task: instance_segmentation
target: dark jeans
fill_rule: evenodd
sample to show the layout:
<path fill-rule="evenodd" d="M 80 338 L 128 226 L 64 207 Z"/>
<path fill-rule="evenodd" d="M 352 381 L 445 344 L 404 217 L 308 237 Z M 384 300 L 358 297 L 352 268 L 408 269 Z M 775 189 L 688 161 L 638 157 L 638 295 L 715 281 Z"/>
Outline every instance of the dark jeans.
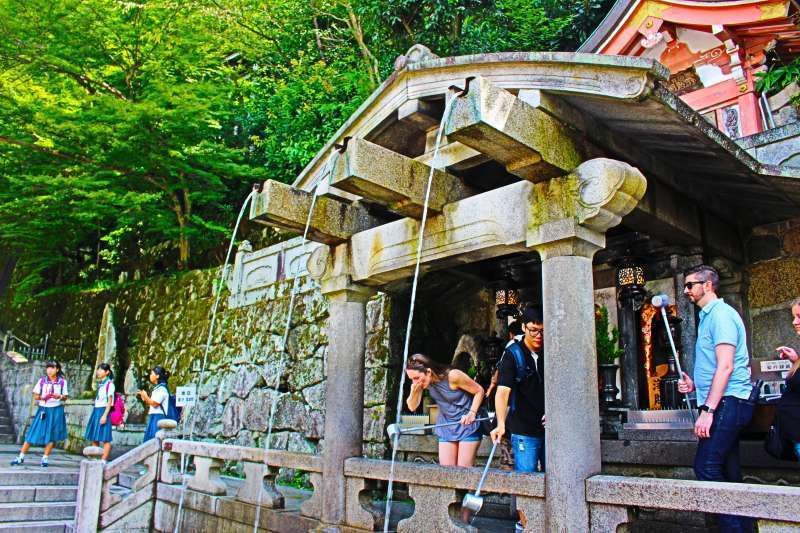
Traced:
<path fill-rule="evenodd" d="M 750 422 L 755 407 L 754 403 L 731 396 L 723 397 L 714 414 L 709 438 L 700 439 L 694 464 L 694 470 L 698 480 L 711 481 L 741 482 L 742 478 L 740 465 L 739 440 L 740 431 Z M 752 519 L 745 517 L 719 514 L 718 519 L 721 533 L 748 532 L 753 530 Z"/>

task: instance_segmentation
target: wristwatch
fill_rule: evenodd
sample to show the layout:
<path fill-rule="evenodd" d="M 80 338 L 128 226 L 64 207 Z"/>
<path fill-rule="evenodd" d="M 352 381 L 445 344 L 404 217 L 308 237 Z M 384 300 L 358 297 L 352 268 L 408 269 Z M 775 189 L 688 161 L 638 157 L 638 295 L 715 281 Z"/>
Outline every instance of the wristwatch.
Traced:
<path fill-rule="evenodd" d="M 709 414 L 713 414 L 715 411 L 715 409 L 711 408 L 707 405 L 703 404 L 698 409 L 699 412 L 708 412 Z"/>

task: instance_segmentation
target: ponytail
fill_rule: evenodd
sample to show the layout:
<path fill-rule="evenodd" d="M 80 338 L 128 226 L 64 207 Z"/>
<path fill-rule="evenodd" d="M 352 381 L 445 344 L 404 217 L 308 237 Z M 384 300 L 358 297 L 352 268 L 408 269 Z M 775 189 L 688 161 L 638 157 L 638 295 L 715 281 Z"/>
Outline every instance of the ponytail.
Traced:
<path fill-rule="evenodd" d="M 107 378 L 109 379 L 113 379 L 114 375 L 110 365 L 107 363 L 102 363 L 98 365 L 98 368 L 108 372 L 108 374 Z"/>
<path fill-rule="evenodd" d="M 152 373 L 156 374 L 157 378 L 157 383 L 162 384 L 166 386 L 169 378 L 171 374 L 167 370 L 160 366 L 156 366 L 151 369 Z"/>

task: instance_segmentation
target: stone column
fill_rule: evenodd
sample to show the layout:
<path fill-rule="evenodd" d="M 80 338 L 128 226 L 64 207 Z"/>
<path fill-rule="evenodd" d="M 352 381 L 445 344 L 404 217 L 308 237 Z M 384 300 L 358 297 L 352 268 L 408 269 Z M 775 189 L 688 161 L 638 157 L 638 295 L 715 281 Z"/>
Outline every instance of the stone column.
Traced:
<path fill-rule="evenodd" d="M 329 307 L 328 334 L 329 341 L 327 358 L 322 493 L 322 523 L 333 526 L 343 524 L 345 519 L 345 487 L 344 464 L 345 459 L 362 455 L 364 394 L 364 371 L 366 303 L 375 290 L 351 283 L 349 276 L 341 273 L 347 256 L 346 244 L 338 247 L 334 265 L 339 274 L 326 277 L 322 281 L 322 291 L 328 300 Z M 334 527 L 326 530 L 335 531 L 339 529 Z"/>
<path fill-rule="evenodd" d="M 574 532 L 589 530 L 589 509 L 585 493 L 585 479 L 601 472 L 600 430 L 597 365 L 594 323 L 592 256 L 598 248 L 596 244 L 578 237 L 535 247 L 542 259 L 542 278 L 545 343 L 546 469 L 546 518 L 545 531 Z"/>

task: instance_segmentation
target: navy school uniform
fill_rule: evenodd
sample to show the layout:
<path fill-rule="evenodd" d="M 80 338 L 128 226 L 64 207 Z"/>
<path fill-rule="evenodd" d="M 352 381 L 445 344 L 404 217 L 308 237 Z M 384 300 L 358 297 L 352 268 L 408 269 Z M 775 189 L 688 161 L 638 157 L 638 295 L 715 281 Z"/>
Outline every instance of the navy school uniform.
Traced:
<path fill-rule="evenodd" d="M 105 424 L 101 424 L 101 419 L 106 411 L 109 401 L 113 401 L 115 393 L 115 387 L 109 378 L 99 384 L 92 414 L 87 426 L 85 433 L 85 439 L 89 441 L 103 443 L 112 442 L 112 426 L 109 411 Z"/>
<path fill-rule="evenodd" d="M 67 437 L 67 429 L 64 408 L 61 400 L 52 398 L 44 400 L 46 396 L 51 394 L 68 395 L 68 387 L 65 379 L 59 378 L 54 382 L 45 377 L 40 379 L 33 391 L 40 396 L 36 413 L 32 422 L 26 434 L 25 441 L 33 445 L 42 446 L 52 442 L 64 441 Z"/>

